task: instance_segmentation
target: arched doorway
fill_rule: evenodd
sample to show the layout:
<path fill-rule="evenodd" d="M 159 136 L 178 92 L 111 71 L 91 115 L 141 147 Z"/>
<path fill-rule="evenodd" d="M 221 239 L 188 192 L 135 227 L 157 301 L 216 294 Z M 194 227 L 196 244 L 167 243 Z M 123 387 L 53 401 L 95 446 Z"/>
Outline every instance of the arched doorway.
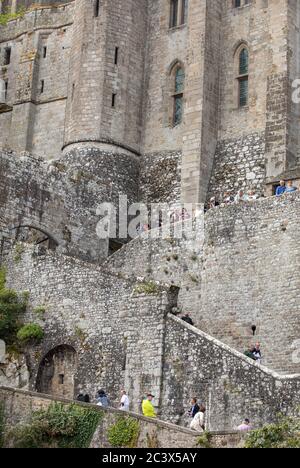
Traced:
<path fill-rule="evenodd" d="M 12 235 L 13 240 L 16 242 L 25 242 L 27 243 L 41 246 L 47 249 L 55 251 L 58 246 L 57 242 L 50 234 L 43 230 L 39 228 L 33 226 L 27 225 L 19 225 L 21 226 L 14 227 L 10 230 Z"/>
<path fill-rule="evenodd" d="M 69 399 L 73 399 L 75 389 L 74 378 L 77 368 L 77 355 L 75 349 L 68 345 L 60 345 L 48 352 L 41 362 L 39 367 L 36 384 L 36 388 L 38 392 L 50 395 L 57 397 L 61 397 Z"/>

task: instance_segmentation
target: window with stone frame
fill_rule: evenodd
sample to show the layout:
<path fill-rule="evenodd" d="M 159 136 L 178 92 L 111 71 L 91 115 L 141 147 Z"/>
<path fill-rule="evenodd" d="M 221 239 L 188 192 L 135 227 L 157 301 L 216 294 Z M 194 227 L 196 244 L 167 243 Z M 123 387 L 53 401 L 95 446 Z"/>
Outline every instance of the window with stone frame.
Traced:
<path fill-rule="evenodd" d="M 173 126 L 180 125 L 183 119 L 183 113 L 184 93 L 185 73 L 183 68 L 180 64 L 176 64 L 173 70 L 172 76 L 174 88 L 173 89 L 173 94 L 172 98 L 173 102 L 173 115 L 172 122 Z"/>
<path fill-rule="evenodd" d="M 251 0 L 232 0 L 233 4 L 233 8 L 239 8 L 250 4 L 251 2 Z"/>
<path fill-rule="evenodd" d="M 186 23 L 187 15 L 188 4 L 188 0 L 170 0 L 170 22 L 169 27 L 171 28 L 175 28 L 179 26 L 183 25 Z"/>
<path fill-rule="evenodd" d="M 248 106 L 249 98 L 249 52 L 247 47 L 244 44 L 238 51 L 238 74 L 237 78 L 238 86 L 238 104 L 239 108 L 242 108 Z"/>

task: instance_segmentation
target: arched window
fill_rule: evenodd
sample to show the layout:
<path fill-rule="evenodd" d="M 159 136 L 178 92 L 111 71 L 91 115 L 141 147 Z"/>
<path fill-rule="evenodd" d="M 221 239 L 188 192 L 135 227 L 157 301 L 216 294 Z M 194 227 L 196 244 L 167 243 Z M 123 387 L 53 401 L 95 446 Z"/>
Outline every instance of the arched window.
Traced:
<path fill-rule="evenodd" d="M 173 104 L 173 125 L 176 126 L 182 122 L 183 118 L 183 106 L 184 88 L 185 76 L 184 69 L 180 65 L 176 65 L 174 70 L 173 77 L 174 81 Z"/>
<path fill-rule="evenodd" d="M 237 76 L 238 84 L 238 99 L 239 107 L 245 107 L 248 105 L 249 91 L 249 53 L 247 48 L 244 45 L 241 50 L 240 48 L 238 54 L 238 78 Z"/>

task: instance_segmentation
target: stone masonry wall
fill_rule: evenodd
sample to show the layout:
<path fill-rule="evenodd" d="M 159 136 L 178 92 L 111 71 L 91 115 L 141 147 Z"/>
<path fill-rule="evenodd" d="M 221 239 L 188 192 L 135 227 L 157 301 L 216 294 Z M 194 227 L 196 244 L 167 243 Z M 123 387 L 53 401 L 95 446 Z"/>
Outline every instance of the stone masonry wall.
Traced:
<path fill-rule="evenodd" d="M 169 203 L 171 204 L 180 203 L 181 199 L 181 152 L 164 152 L 162 153 L 145 155 L 142 160 L 141 166 L 140 183 L 139 189 L 140 191 L 140 200 L 145 203 Z"/>
<path fill-rule="evenodd" d="M 39 367 L 44 356 L 58 346 L 69 346 L 76 351 L 76 371 L 74 377 L 74 396 L 80 392 L 89 393 L 93 401 L 97 390 L 105 387 L 113 404 L 118 405 L 120 391 L 125 386 L 130 395 L 134 411 L 139 411 L 142 397 L 151 390 L 156 396 L 156 405 L 160 405 L 160 392 L 163 361 L 163 344 L 164 324 L 166 313 L 169 309 L 167 295 L 162 288 L 153 294 L 135 294 L 136 281 L 130 281 L 102 271 L 100 267 L 67 257 L 52 253 L 42 254 L 38 248 L 27 247 L 17 260 L 14 252 L 6 259 L 7 275 L 7 285 L 19 291 L 29 290 L 29 308 L 24 318 L 25 322 L 37 322 L 45 329 L 45 337 L 41 344 L 26 350 L 30 373 L 30 388 L 35 389 Z M 45 312 L 41 317 L 35 313 L 35 309 L 40 306 L 45 307 Z"/>
<path fill-rule="evenodd" d="M 162 414 L 166 419 L 178 422 L 186 420 L 186 413 L 191 397 L 196 396 L 204 403 L 207 409 L 206 418 L 207 427 L 211 430 L 226 430 L 236 428 L 245 417 L 249 418 L 255 427 L 259 427 L 267 423 L 274 421 L 279 413 L 292 415 L 296 414 L 300 399 L 300 375 L 293 377 L 281 377 L 256 364 L 252 361 L 189 325 L 185 324 L 178 318 L 169 315 L 167 322 L 165 344 L 164 378 L 163 383 L 163 405 Z"/>
<path fill-rule="evenodd" d="M 57 158 L 61 151 L 63 144 L 65 110 L 68 93 L 68 78 L 72 33 L 73 11 L 73 2 L 66 4 L 62 4 L 54 8 L 49 5 L 28 11 L 23 17 L 9 22 L 0 28 L 0 79 L 7 81 L 6 112 L 0 114 L 0 148 L 8 148 L 18 151 L 29 151 L 36 155 L 49 159 Z M 4 64 L 5 51 L 6 47 L 11 47 L 10 64 Z"/>
<path fill-rule="evenodd" d="M 151 444 L 155 443 L 156 448 L 196 448 L 199 435 L 192 431 L 158 420 L 149 419 L 135 413 L 130 413 L 130 417 L 134 418 L 139 423 L 140 429 L 139 438 L 137 444 L 137 448 L 155 448 Z M 33 411 L 47 408 L 54 401 L 58 401 L 44 395 L 7 389 L 2 387 L 0 390 L 0 401 L 4 403 L 5 407 L 5 419 L 6 427 L 10 427 L 28 421 Z M 102 419 L 95 433 L 91 444 L 91 448 L 111 448 L 107 435 L 109 429 L 124 412 L 112 409 L 106 410 L 102 409 L 97 406 L 93 408 L 102 413 Z M 211 439 L 211 444 L 212 448 L 235 448 L 243 445 L 243 439 L 241 435 L 236 433 L 213 433 Z M 71 401 L 59 399 L 63 403 L 68 405 Z M 86 405 L 78 403 L 83 407 Z"/>
<path fill-rule="evenodd" d="M 106 241 L 101 241 L 97 236 L 96 229 L 99 219 L 96 214 L 97 207 L 104 189 L 98 185 L 97 180 L 93 180 L 88 166 L 81 165 L 79 169 L 73 165 L 67 166 L 62 162 L 49 164 L 39 159 L 28 156 L 20 157 L 10 152 L 1 152 L 0 157 L 0 202 L 1 214 L 0 223 L 2 236 L 13 238 L 19 226 L 29 226 L 43 231 L 56 241 L 62 252 L 91 261 L 99 261 L 107 256 L 108 248 Z"/>
<path fill-rule="evenodd" d="M 180 288 L 178 305 L 184 312 L 190 312 L 197 326 L 202 330 L 228 344 L 238 350 L 243 351 L 255 341 L 261 341 L 265 365 L 280 372 L 300 372 L 299 361 L 297 357 L 297 344 L 300 334 L 298 315 L 299 309 L 298 304 L 300 284 L 299 270 L 299 194 L 285 196 L 279 199 L 274 197 L 243 205 L 216 208 L 205 215 L 204 241 L 201 232 L 193 239 L 151 239 L 137 238 L 111 257 L 105 266 L 112 271 L 154 279 Z M 257 334 L 253 338 L 252 329 L 253 324 L 257 326 Z"/>
<path fill-rule="evenodd" d="M 221 203 L 225 192 L 229 192 L 235 196 L 241 188 L 246 194 L 249 190 L 253 190 L 259 195 L 263 195 L 265 188 L 265 177 L 266 173 L 265 162 L 265 142 L 264 135 L 256 134 L 246 136 L 236 140 L 227 140 L 219 142 L 216 152 L 213 174 L 210 183 L 209 191 L 207 199 L 209 200 L 211 196 L 216 196 Z"/>

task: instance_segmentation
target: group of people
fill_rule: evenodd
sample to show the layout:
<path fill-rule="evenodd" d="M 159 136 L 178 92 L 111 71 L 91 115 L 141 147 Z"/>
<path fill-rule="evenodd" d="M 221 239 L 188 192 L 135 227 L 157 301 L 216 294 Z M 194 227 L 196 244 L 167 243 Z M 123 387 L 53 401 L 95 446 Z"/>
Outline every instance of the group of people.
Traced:
<path fill-rule="evenodd" d="M 188 415 L 191 420 L 189 425 L 191 429 L 200 433 L 206 431 L 205 418 L 206 408 L 204 404 L 199 402 L 195 396 L 191 401 L 191 406 L 188 411 Z M 152 418 L 156 418 L 157 414 L 152 400 L 156 397 L 152 393 L 148 393 L 142 402 L 142 413 L 145 417 Z M 110 400 L 105 391 L 102 389 L 97 392 L 96 397 L 97 405 L 106 408 L 111 406 Z M 130 401 L 126 391 L 122 389 L 120 399 L 119 410 L 125 411 L 129 411 Z M 236 429 L 241 432 L 251 431 L 252 429 L 249 419 L 246 418 L 242 424 Z M 77 398 L 77 401 L 88 403 L 90 403 L 90 397 L 86 394 L 80 393 Z M 258 343 L 256 346 L 256 353 L 260 353 L 260 347 Z"/>
<path fill-rule="evenodd" d="M 262 355 L 261 350 L 260 343 L 256 343 L 254 346 L 248 347 L 250 348 L 246 350 L 244 354 L 251 359 L 255 361 L 260 364 L 261 364 L 262 360 Z"/>
<path fill-rule="evenodd" d="M 206 210 L 220 206 L 224 206 L 254 201 L 260 198 L 264 197 L 264 195 L 259 195 L 253 190 L 245 191 L 242 189 L 235 195 L 228 191 L 224 193 L 224 194 L 220 201 L 216 196 L 211 197 L 206 207 Z M 299 189 L 294 185 L 292 180 L 287 181 L 281 180 L 279 185 L 276 189 L 276 196 L 279 197 L 285 194 L 295 192 Z"/>
<path fill-rule="evenodd" d="M 254 201 L 259 199 L 261 197 L 253 190 L 249 190 L 246 194 L 245 190 L 240 189 L 236 195 L 234 195 L 230 192 L 225 192 L 221 200 L 218 200 L 217 197 L 211 197 L 207 206 L 207 210 L 210 209 L 220 206 L 222 207 L 235 204 L 239 204 L 241 203 Z"/>
<path fill-rule="evenodd" d="M 299 189 L 293 185 L 293 181 L 291 180 L 290 180 L 286 182 L 285 180 L 281 180 L 279 185 L 276 190 L 276 196 L 279 197 L 280 197 L 286 193 L 293 193 L 297 191 Z"/>

